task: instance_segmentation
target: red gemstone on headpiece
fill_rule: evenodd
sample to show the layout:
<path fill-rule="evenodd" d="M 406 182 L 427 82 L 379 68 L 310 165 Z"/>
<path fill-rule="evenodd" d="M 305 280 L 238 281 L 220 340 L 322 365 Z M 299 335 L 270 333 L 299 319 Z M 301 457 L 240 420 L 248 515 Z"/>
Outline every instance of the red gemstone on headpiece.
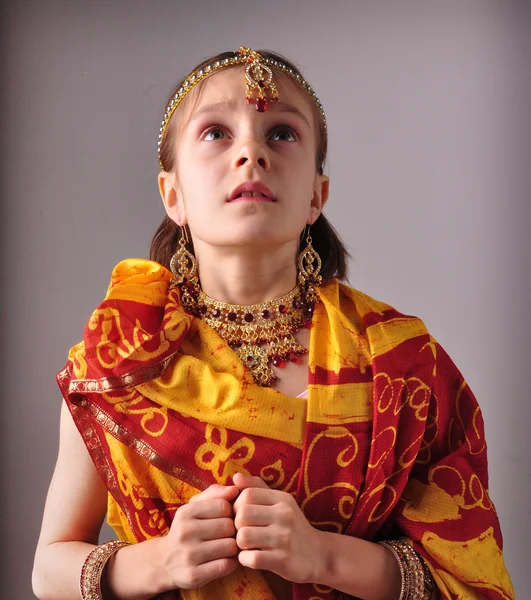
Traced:
<path fill-rule="evenodd" d="M 267 109 L 268 104 L 266 100 L 262 98 L 259 98 L 256 104 L 256 108 L 258 112 L 265 112 Z"/>
<path fill-rule="evenodd" d="M 295 363 L 298 361 L 298 355 L 294 352 L 290 352 L 288 357 L 290 362 Z"/>
<path fill-rule="evenodd" d="M 265 85 L 264 81 L 263 80 L 259 80 L 261 81 L 258 81 L 258 85 L 261 87 L 264 87 Z"/>

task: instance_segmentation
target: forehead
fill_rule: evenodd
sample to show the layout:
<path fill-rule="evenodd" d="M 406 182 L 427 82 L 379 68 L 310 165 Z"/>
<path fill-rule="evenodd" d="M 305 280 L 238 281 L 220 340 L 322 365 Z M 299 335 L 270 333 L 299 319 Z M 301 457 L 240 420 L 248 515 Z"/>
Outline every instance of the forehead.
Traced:
<path fill-rule="evenodd" d="M 214 74 L 204 80 L 190 92 L 181 106 L 181 113 L 183 121 L 187 123 L 206 108 L 218 109 L 222 111 L 224 107 L 229 107 L 257 112 L 254 103 L 249 103 L 245 100 L 246 92 L 246 81 L 244 68 L 239 66 L 225 69 Z M 313 129 L 313 113 L 311 101 L 308 95 L 295 81 L 291 81 L 288 77 L 279 73 L 273 69 L 273 82 L 277 88 L 279 95 L 279 102 L 270 104 L 267 111 L 270 115 L 277 110 L 291 112 L 290 107 L 296 109 Z"/>

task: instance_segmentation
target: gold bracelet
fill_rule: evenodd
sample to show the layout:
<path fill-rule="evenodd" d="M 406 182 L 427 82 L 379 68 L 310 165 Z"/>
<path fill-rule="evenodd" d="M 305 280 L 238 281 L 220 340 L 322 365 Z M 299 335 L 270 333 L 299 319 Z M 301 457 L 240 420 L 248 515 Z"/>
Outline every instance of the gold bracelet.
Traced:
<path fill-rule="evenodd" d="M 397 549 L 393 543 L 389 541 L 383 541 L 378 543 L 385 547 L 392 552 L 398 564 L 400 570 L 401 578 L 401 590 L 399 600 L 407 600 L 409 593 L 409 582 L 407 576 L 407 570 L 405 561 L 404 561 L 401 553 Z"/>
<path fill-rule="evenodd" d="M 409 543 L 404 540 L 389 540 L 380 542 L 380 544 L 387 548 L 392 552 L 396 559 L 400 568 L 402 585 L 401 592 L 399 600 L 430 600 L 434 587 L 434 581 L 432 576 L 423 559 L 417 554 Z"/>
<path fill-rule="evenodd" d="M 101 577 L 105 566 L 112 555 L 121 548 L 130 544 L 129 542 L 112 540 L 97 547 L 89 554 L 84 563 L 81 571 L 80 580 L 80 591 L 82 600 L 103 600 L 101 589 Z"/>

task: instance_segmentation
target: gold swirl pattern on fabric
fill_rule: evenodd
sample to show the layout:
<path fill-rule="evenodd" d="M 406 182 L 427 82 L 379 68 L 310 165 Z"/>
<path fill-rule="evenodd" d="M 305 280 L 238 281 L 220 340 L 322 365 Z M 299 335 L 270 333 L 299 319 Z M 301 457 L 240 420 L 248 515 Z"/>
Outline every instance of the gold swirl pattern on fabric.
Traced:
<path fill-rule="evenodd" d="M 167 351 L 169 347 L 169 343 L 162 330 L 159 334 L 159 343 L 155 350 L 148 352 L 142 344 L 152 336 L 142 328 L 138 319 L 132 333 L 132 340 L 128 339 L 122 329 L 120 311 L 110 307 L 95 309 L 88 322 L 88 327 L 93 330 L 101 328 L 101 339 L 97 346 L 97 356 L 101 366 L 107 369 L 112 369 L 116 366 L 120 358 L 127 358 L 134 354 L 136 359 L 140 361 L 147 361 L 156 359 Z M 115 343 L 109 337 L 114 327 L 118 331 L 120 338 L 120 343 Z"/>
<path fill-rule="evenodd" d="M 134 389 L 128 390 L 121 390 L 112 394 L 108 393 L 102 394 L 102 398 L 111 405 L 118 412 L 125 414 L 141 415 L 142 417 L 140 424 L 144 432 L 151 437 L 157 437 L 163 434 L 168 424 L 168 408 L 152 404 L 148 404 L 145 398 Z"/>
<path fill-rule="evenodd" d="M 255 451 L 255 444 L 249 437 L 240 437 L 232 446 L 228 447 L 227 442 L 227 430 L 222 427 L 215 427 L 207 424 L 205 435 L 206 440 L 197 450 L 195 454 L 195 460 L 198 467 L 211 472 L 218 483 L 226 486 L 228 478 L 238 472 L 248 475 L 251 473 L 243 466 L 252 459 Z"/>
<path fill-rule="evenodd" d="M 346 446 L 342 451 L 337 454 L 335 459 L 338 466 L 343 467 L 348 465 L 354 461 L 358 452 L 358 444 L 356 438 L 347 428 L 340 426 L 331 426 L 326 429 L 315 436 L 310 443 L 303 469 L 303 483 L 305 495 L 300 504 L 302 510 L 304 511 L 309 502 L 324 492 L 330 490 L 346 490 L 347 492 L 340 497 L 338 501 L 338 512 L 343 519 L 349 519 L 352 515 L 359 494 L 359 490 L 354 485 L 347 481 L 340 481 L 325 485 L 313 490 L 311 489 L 309 479 L 309 474 L 312 462 L 312 456 L 316 446 L 322 438 L 335 438 L 340 439 L 345 438 Z M 327 525 L 336 528 L 338 532 L 342 531 L 344 526 L 341 522 L 327 521 Z M 312 521 L 314 525 L 323 525 L 323 522 L 316 523 Z M 350 509 L 346 509 L 346 505 L 350 505 Z"/>

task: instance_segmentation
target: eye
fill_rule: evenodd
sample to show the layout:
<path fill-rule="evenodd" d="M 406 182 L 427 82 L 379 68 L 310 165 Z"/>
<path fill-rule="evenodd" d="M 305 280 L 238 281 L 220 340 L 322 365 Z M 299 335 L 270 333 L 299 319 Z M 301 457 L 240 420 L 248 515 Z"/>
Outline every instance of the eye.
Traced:
<path fill-rule="evenodd" d="M 281 126 L 274 129 L 270 136 L 273 141 L 282 141 L 293 142 L 298 140 L 298 137 L 295 131 L 291 128 L 287 126 Z"/>
<path fill-rule="evenodd" d="M 215 125 L 208 128 L 203 137 L 204 141 L 214 141 L 224 139 L 226 136 L 225 130 L 218 125 Z"/>

